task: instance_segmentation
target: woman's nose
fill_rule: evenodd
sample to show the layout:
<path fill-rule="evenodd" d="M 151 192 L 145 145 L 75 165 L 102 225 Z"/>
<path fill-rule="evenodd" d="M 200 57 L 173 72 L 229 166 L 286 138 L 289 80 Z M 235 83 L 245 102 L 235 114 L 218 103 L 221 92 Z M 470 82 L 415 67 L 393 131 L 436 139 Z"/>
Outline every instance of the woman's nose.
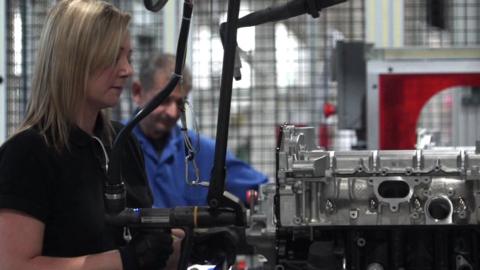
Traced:
<path fill-rule="evenodd" d="M 124 58 L 120 64 L 120 76 L 123 77 L 129 77 L 133 75 L 133 68 L 129 60 L 125 57 Z"/>

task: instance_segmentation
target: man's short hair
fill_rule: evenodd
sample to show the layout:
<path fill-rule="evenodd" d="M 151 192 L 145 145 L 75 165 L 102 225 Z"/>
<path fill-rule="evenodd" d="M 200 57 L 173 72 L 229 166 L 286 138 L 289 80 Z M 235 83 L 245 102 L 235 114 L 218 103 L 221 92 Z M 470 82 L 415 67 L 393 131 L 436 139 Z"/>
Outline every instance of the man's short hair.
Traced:
<path fill-rule="evenodd" d="M 154 77 L 158 70 L 168 76 L 174 73 L 175 69 L 175 64 L 176 60 L 175 55 L 167 53 L 161 53 L 154 57 L 145 59 L 142 63 L 139 74 L 139 80 L 143 88 L 147 91 L 153 88 L 154 81 Z M 182 73 L 183 77 L 180 83 L 185 95 L 189 93 L 192 87 L 192 78 L 190 70 L 185 66 Z"/>

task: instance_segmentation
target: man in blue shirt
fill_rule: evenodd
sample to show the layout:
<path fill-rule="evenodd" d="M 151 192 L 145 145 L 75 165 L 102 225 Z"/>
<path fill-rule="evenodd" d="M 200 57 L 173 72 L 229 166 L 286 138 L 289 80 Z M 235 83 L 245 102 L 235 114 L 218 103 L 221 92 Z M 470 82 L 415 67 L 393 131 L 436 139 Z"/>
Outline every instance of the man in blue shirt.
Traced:
<path fill-rule="evenodd" d="M 177 124 L 185 98 L 192 87 L 190 71 L 186 68 L 183 72 L 183 79 L 169 97 L 149 115 L 140 122 L 133 132 L 139 141 L 144 153 L 147 175 L 154 198 L 154 207 L 167 208 L 178 206 L 199 205 L 205 205 L 208 191 L 206 187 L 189 185 L 186 183 L 185 148 L 182 131 Z M 164 88 L 175 68 L 175 57 L 170 54 L 163 54 L 146 60 L 141 67 L 138 80 L 132 84 L 132 97 L 138 107 L 142 107 Z M 226 184 L 226 189 L 245 202 L 246 190 L 257 189 L 259 184 L 267 182 L 267 177 L 256 171 L 246 163 L 234 157 L 231 153 L 227 151 L 226 164 L 227 171 Z M 194 157 L 199 171 L 199 180 L 209 182 L 214 160 L 215 141 L 190 131 L 188 135 L 195 149 L 199 150 Z M 188 167 L 188 175 L 189 181 L 195 178 L 195 171 L 191 163 Z"/>

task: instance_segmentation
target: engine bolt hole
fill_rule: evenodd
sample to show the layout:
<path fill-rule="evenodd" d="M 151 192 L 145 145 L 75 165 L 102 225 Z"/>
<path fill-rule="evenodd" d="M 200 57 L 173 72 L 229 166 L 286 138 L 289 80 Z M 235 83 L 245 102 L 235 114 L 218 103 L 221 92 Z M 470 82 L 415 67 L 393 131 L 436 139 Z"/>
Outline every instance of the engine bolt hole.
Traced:
<path fill-rule="evenodd" d="M 365 239 L 360 237 L 361 238 L 358 238 L 356 242 L 357 246 L 362 247 L 364 247 L 366 245 L 366 241 Z"/>

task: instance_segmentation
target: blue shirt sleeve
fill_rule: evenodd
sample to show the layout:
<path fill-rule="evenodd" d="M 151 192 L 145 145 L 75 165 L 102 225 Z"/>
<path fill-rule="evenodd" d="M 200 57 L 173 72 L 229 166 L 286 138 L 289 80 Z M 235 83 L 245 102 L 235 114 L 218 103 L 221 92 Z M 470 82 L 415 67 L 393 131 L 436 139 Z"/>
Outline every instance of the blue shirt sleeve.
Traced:
<path fill-rule="evenodd" d="M 138 128 L 134 129 L 134 133 L 137 137 L 142 147 L 144 154 L 147 175 L 154 198 L 154 206 L 162 208 L 169 207 L 199 205 L 206 205 L 207 201 L 208 189 L 204 187 L 188 185 L 186 182 L 185 147 L 180 129 L 177 126 L 172 132 L 164 149 L 161 154 L 157 153 L 150 141 L 144 135 Z M 226 190 L 232 193 L 246 203 L 246 192 L 251 189 L 258 189 L 259 185 L 268 181 L 267 177 L 254 169 L 249 165 L 235 157 L 232 153 L 227 152 L 226 161 L 227 172 L 226 183 Z M 199 178 L 200 181 L 210 181 L 214 161 L 215 145 L 215 141 L 204 136 L 200 136 L 193 132 L 189 132 L 189 136 L 197 152 L 195 159 L 200 173 Z M 195 176 L 195 172 L 192 165 L 188 165 L 188 177 L 191 181 Z"/>
<path fill-rule="evenodd" d="M 268 180 L 267 176 L 259 172 L 246 163 L 237 158 L 229 151 L 227 151 L 226 162 L 226 190 L 238 197 L 244 202 L 246 202 L 246 192 L 251 189 L 257 190 L 259 185 L 267 182 Z M 197 156 L 197 162 L 199 163 L 199 167 L 203 175 L 208 174 L 208 179 L 210 179 L 214 160 L 215 142 L 211 139 L 201 136 L 200 136 L 199 141 L 200 145 L 199 152 Z"/>

